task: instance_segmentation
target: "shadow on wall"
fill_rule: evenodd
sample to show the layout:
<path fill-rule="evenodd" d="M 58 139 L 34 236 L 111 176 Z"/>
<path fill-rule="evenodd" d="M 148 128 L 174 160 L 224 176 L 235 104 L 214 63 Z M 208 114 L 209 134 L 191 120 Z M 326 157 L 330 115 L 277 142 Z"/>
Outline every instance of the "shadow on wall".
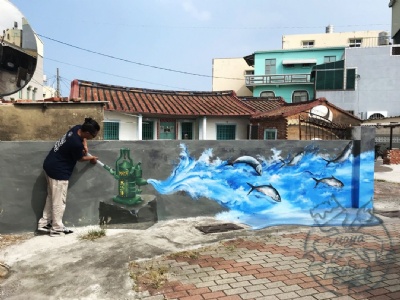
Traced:
<path fill-rule="evenodd" d="M 39 222 L 38 221 L 42 216 L 43 209 L 44 207 L 47 194 L 47 186 L 46 179 L 44 171 L 43 170 L 37 178 L 33 186 L 31 200 L 31 206 L 35 216 L 36 223 Z M 33 225 L 33 230 L 37 229 L 36 228 L 36 224 L 34 224 Z"/>
<path fill-rule="evenodd" d="M 46 178 L 44 170 L 43 170 L 38 177 L 33 185 L 31 201 L 31 206 L 35 216 L 36 223 L 37 223 L 42 216 L 43 210 L 45 205 L 47 194 L 47 185 Z M 83 168 L 78 171 L 75 170 L 73 174 L 75 174 L 70 178 L 68 189 L 72 188 L 80 179 L 85 172 L 92 166 L 86 163 Z M 35 230 L 37 224 L 34 223 L 32 229 Z"/>

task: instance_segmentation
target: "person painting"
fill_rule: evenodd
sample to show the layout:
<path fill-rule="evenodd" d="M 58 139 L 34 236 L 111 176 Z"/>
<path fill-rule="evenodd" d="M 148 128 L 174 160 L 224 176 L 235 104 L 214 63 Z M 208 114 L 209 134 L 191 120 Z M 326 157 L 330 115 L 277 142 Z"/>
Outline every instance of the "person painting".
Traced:
<path fill-rule="evenodd" d="M 96 137 L 100 128 L 99 124 L 91 118 L 85 118 L 84 123 L 73 127 L 59 140 L 55 144 L 48 154 L 44 161 L 43 166 L 47 182 L 47 196 L 42 217 L 38 222 L 38 227 L 35 234 L 50 234 L 50 236 L 61 236 L 72 233 L 73 231 L 65 227 L 62 221 L 66 205 L 67 190 L 70 178 L 77 161 L 82 162 L 88 161 L 93 164 L 97 164 L 97 157 L 87 155 L 88 152 L 87 141 Z"/>

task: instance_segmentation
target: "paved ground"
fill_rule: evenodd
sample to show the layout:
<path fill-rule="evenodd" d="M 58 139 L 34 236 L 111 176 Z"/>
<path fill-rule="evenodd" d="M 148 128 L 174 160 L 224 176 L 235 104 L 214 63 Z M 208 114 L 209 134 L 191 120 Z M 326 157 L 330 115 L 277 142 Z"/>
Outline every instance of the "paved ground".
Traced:
<path fill-rule="evenodd" d="M 199 257 L 195 259 L 180 257 L 174 259 L 153 261 L 153 266 L 157 263 L 168 267 L 171 273 L 169 286 L 152 292 L 153 296 L 146 292 L 141 294 L 142 299 L 151 300 L 171 299 L 190 300 L 216 299 L 223 300 L 260 299 L 300 299 L 304 300 L 319 299 L 400 299 L 400 265 L 399 236 L 400 223 L 385 224 L 393 243 L 387 250 L 391 249 L 394 256 L 385 256 L 388 252 L 375 249 L 377 240 L 387 241 L 387 232 L 382 228 L 371 227 L 357 233 L 356 237 L 371 235 L 372 239 L 362 243 L 363 249 L 374 249 L 373 254 L 384 255 L 380 259 L 374 260 L 363 259 L 348 250 L 356 250 L 355 245 L 346 247 L 331 245 L 337 237 L 326 238 L 328 233 L 318 230 L 310 232 L 310 228 L 290 231 L 286 233 L 274 234 L 270 237 L 265 236 L 254 238 L 237 239 L 200 251 Z M 334 250 L 338 256 L 335 260 L 328 256 L 329 250 Z M 312 245 L 307 247 L 306 239 L 312 239 Z M 342 251 L 345 247 L 347 252 Z"/>
<path fill-rule="evenodd" d="M 0 279 L 0 299 L 55 299 L 59 300 L 82 299 L 120 300 L 127 299 L 159 300 L 166 299 L 192 300 L 289 299 L 313 300 L 318 299 L 369 299 L 373 300 L 400 299 L 400 231 L 399 206 L 400 166 L 382 166 L 379 160 L 376 164 L 375 205 L 378 215 L 383 221 L 381 225 L 366 227 L 355 227 L 350 231 L 340 227 L 329 227 L 277 226 L 255 231 L 246 228 L 223 233 L 204 234 L 195 227 L 219 223 L 212 218 L 198 218 L 160 222 L 145 230 L 107 230 L 107 236 L 93 242 L 80 240 L 76 238 L 87 229 L 83 228 L 72 235 L 61 238 L 52 238 L 45 236 L 30 238 L 22 243 L 0 249 L 0 261 L 10 266 L 10 272 L 5 279 Z M 136 279 L 138 283 L 135 287 L 130 276 Z"/>

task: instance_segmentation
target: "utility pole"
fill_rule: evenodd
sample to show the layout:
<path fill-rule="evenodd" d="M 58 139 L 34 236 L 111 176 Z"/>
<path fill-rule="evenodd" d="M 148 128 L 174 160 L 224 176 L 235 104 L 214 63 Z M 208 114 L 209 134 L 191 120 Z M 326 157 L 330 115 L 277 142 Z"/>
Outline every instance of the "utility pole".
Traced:
<path fill-rule="evenodd" d="M 56 97 L 60 97 L 60 83 L 59 74 L 59 70 L 57 67 L 57 86 L 56 93 Z"/>

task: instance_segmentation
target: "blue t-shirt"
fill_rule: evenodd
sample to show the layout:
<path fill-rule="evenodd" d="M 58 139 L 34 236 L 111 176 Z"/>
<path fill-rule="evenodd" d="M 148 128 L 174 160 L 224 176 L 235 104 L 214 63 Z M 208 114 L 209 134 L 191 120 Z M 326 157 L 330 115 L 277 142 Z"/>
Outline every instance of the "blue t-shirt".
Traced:
<path fill-rule="evenodd" d="M 84 147 L 82 138 L 77 134 L 78 129 L 80 129 L 82 125 L 77 125 L 72 128 L 59 140 L 55 144 L 45 159 L 43 164 L 43 168 L 49 177 L 58 180 L 69 180 L 77 161 L 83 157 L 83 151 Z"/>

